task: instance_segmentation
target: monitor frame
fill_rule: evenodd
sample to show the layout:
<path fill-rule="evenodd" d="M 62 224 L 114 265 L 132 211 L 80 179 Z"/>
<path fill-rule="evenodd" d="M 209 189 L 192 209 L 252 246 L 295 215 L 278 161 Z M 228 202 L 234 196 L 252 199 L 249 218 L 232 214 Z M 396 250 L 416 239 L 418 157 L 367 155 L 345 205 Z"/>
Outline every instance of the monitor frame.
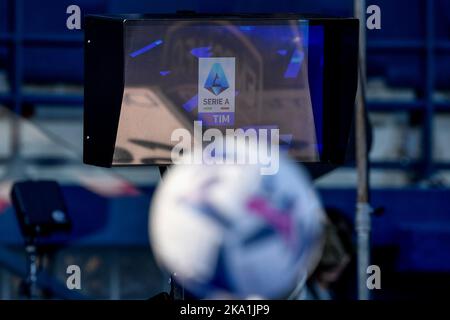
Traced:
<path fill-rule="evenodd" d="M 96 15 L 86 16 L 85 21 L 85 70 L 83 156 L 83 163 L 104 167 L 131 165 L 113 164 L 113 157 L 125 83 L 124 66 L 125 57 L 124 46 L 125 28 L 129 25 L 146 23 L 153 24 L 184 21 L 223 21 L 265 24 L 283 20 L 307 20 L 310 26 L 319 25 L 324 26 L 324 63 L 323 86 L 323 146 L 320 162 L 305 162 L 307 167 L 316 172 L 325 172 L 353 160 L 354 142 L 353 126 L 354 116 L 354 108 L 358 78 L 359 20 L 354 18 L 341 18 L 294 14 L 277 14 L 211 15 L 188 13 L 178 14 Z M 141 164 L 145 165 L 156 166 L 151 164 Z"/>

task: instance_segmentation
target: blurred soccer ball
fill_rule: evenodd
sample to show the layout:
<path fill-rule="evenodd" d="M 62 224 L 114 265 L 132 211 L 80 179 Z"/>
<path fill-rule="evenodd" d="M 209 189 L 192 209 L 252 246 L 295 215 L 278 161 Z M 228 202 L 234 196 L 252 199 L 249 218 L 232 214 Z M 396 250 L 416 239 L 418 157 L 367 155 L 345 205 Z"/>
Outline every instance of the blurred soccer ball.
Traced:
<path fill-rule="evenodd" d="M 320 256 L 321 250 L 321 231 L 324 217 L 321 206 L 308 178 L 298 165 L 281 155 L 279 173 L 271 176 L 260 175 L 260 165 L 179 165 L 169 170 L 155 195 L 151 209 L 149 230 L 151 243 L 157 259 L 168 272 L 175 273 L 180 283 L 197 296 L 203 298 L 230 295 L 237 298 L 259 297 L 264 298 L 281 298 L 287 296 L 299 280 L 311 271 Z"/>

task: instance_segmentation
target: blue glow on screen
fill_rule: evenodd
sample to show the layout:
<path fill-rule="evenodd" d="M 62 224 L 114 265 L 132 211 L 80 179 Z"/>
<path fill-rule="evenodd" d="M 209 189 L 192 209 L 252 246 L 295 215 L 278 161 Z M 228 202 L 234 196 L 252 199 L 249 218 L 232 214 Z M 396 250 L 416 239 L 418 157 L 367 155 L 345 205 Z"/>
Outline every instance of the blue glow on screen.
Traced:
<path fill-rule="evenodd" d="M 138 50 L 131 53 L 130 55 L 132 58 L 136 58 L 136 57 L 149 51 L 162 44 L 163 42 L 163 40 L 157 40 Z"/>
<path fill-rule="evenodd" d="M 167 37 L 160 33 L 151 34 L 147 31 L 136 33 L 134 43 L 130 49 L 129 57 L 134 61 L 154 65 L 160 63 L 155 71 L 159 75 L 156 81 L 150 73 L 137 72 L 134 82 L 140 83 L 149 78 L 149 83 L 160 81 L 163 77 L 165 82 L 158 82 L 169 88 L 173 88 L 182 83 L 196 84 L 198 80 L 197 71 L 193 72 L 186 71 L 185 65 L 196 66 L 196 62 L 191 60 L 207 57 L 221 57 L 236 54 L 238 73 L 242 65 L 246 64 L 258 72 L 257 62 L 264 65 L 264 72 L 262 76 L 263 88 L 275 91 L 294 89 L 305 85 L 302 70 L 307 67 L 309 95 L 311 100 L 316 132 L 317 150 L 321 156 L 323 149 L 323 92 L 324 70 L 324 26 L 311 26 L 305 21 L 297 21 L 289 24 L 265 24 L 233 26 L 190 26 L 178 29 L 178 34 Z M 182 97 L 181 106 L 186 112 L 195 113 L 198 106 L 197 101 L 198 96 L 193 92 L 189 92 Z M 165 47 L 170 52 L 170 46 L 179 42 L 184 45 L 183 50 L 173 51 L 178 52 L 174 63 L 165 65 L 160 62 L 164 60 L 163 53 Z M 289 145 L 292 139 L 289 132 L 284 132 L 285 136 L 283 142 Z M 194 38 L 196 41 L 183 43 L 180 39 Z M 146 70 L 141 67 L 135 67 L 139 70 Z M 229 51 L 224 53 L 224 49 Z"/>

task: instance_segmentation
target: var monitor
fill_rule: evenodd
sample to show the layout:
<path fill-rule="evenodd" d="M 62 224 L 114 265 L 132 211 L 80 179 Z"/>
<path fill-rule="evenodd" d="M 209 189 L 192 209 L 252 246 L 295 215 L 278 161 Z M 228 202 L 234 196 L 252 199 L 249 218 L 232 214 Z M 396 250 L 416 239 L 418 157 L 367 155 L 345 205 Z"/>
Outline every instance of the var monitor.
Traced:
<path fill-rule="evenodd" d="M 173 162 L 172 152 L 179 143 L 180 129 L 191 134 L 196 139 L 209 129 L 226 136 L 227 132 L 256 133 L 258 139 L 267 138 L 267 133 L 277 132 L 280 147 L 298 162 L 311 163 L 343 164 L 348 153 L 357 84 L 359 20 L 351 18 L 325 18 L 296 15 L 212 15 L 176 14 L 163 15 L 87 16 L 85 23 L 85 99 L 84 122 L 84 163 L 102 166 L 131 165 L 169 165 Z"/>

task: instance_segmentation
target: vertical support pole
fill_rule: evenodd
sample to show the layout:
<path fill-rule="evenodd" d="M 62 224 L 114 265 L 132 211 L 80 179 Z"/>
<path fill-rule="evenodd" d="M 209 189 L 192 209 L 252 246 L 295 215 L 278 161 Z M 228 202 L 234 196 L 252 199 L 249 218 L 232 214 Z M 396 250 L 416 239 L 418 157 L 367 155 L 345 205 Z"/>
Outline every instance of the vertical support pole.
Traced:
<path fill-rule="evenodd" d="M 14 6 L 14 23 L 13 46 L 13 57 L 14 61 L 13 65 L 12 86 L 13 96 L 14 98 L 13 111 L 20 115 L 22 109 L 22 92 L 23 70 L 23 17 L 24 11 L 23 4 L 23 0 L 13 0 Z"/>
<path fill-rule="evenodd" d="M 23 0 L 17 0 L 12 2 L 14 11 L 13 38 L 12 50 L 11 50 L 10 55 L 12 55 L 13 65 L 11 72 L 13 73 L 11 77 L 12 81 L 12 87 L 11 85 L 13 101 L 12 110 L 17 115 L 11 117 L 10 126 L 10 162 L 11 170 L 9 176 L 13 176 L 20 170 L 18 162 L 20 155 L 20 121 L 19 116 L 22 110 L 22 91 L 23 69 L 23 4 Z"/>
<path fill-rule="evenodd" d="M 354 13 L 355 17 L 359 19 L 360 23 L 359 38 L 359 70 L 360 74 L 359 83 L 364 85 L 364 90 L 367 79 L 366 78 L 366 0 L 354 0 Z"/>
<path fill-rule="evenodd" d="M 435 77 L 434 58 L 435 41 L 434 36 L 434 0 L 425 0 L 426 10 L 426 65 L 425 78 L 426 82 L 425 87 L 425 104 L 422 142 L 423 174 L 424 178 L 428 178 L 432 174 L 433 168 L 433 116 L 434 110 L 433 97 Z"/>
<path fill-rule="evenodd" d="M 356 161 L 358 182 L 357 189 L 357 199 L 355 221 L 355 226 L 357 237 L 357 274 L 358 296 L 358 300 L 370 300 L 370 292 L 366 284 L 367 274 L 367 269 L 370 264 L 370 248 L 371 214 L 372 210 L 369 201 L 369 168 L 367 138 L 367 121 L 365 94 L 366 76 L 366 46 L 365 29 L 366 4 L 365 0 L 354 0 L 354 9 L 355 15 L 360 21 L 359 64 L 359 78 L 355 109 L 356 145 Z"/>
<path fill-rule="evenodd" d="M 22 112 L 23 96 L 23 92 L 22 88 L 23 84 L 23 30 L 24 0 L 11 1 L 12 12 L 10 13 L 14 20 L 12 26 L 13 31 L 12 42 L 9 54 L 12 61 L 10 70 L 9 68 L 11 83 L 12 103 L 11 108 L 13 115 L 9 117 L 10 143 L 9 147 L 10 149 L 9 157 L 7 165 L 6 176 L 2 178 L 15 179 L 23 176 L 25 171 L 23 160 L 22 160 L 20 155 L 21 131 L 21 125 L 20 116 Z"/>
<path fill-rule="evenodd" d="M 27 292 L 28 298 L 32 300 L 37 298 L 38 294 L 37 293 L 37 275 L 38 269 L 37 258 L 38 260 L 36 246 L 33 239 L 26 246 L 26 251 L 28 263 L 27 262 L 28 267 L 26 283 L 27 288 Z"/>

